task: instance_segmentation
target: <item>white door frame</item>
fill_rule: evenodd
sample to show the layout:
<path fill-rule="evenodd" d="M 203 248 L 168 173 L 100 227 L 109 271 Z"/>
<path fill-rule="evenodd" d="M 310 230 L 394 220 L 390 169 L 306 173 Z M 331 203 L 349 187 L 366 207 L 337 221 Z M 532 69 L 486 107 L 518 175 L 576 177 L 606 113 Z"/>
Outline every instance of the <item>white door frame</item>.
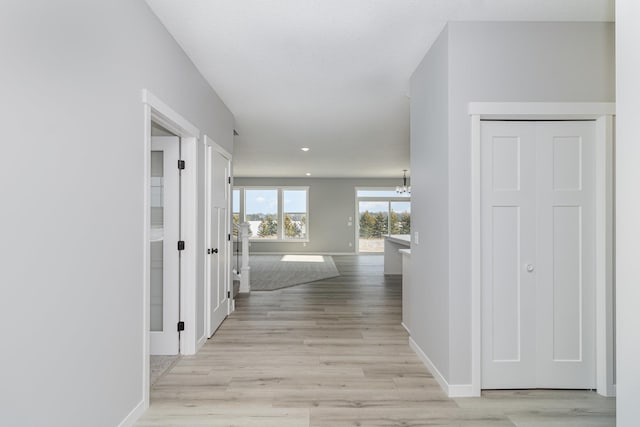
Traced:
<path fill-rule="evenodd" d="M 144 175 L 143 250 L 143 280 L 142 289 L 143 295 L 142 316 L 143 347 L 142 352 L 143 376 L 142 381 L 143 403 L 145 410 L 149 405 L 149 368 L 150 320 L 149 316 L 150 292 L 150 274 L 149 270 L 150 256 L 149 240 L 150 236 L 150 180 L 151 150 L 151 121 L 158 123 L 182 139 L 182 157 L 187 166 L 182 173 L 182 239 L 186 242 L 181 261 L 181 283 L 180 300 L 181 320 L 185 322 L 185 328 L 180 337 L 180 354 L 196 354 L 196 323 L 197 237 L 197 144 L 200 134 L 198 129 L 145 88 L 142 92 L 142 100 L 144 107 L 144 165 L 141 171 Z"/>
<path fill-rule="evenodd" d="M 232 286 L 232 242 L 228 239 L 224 239 L 226 259 L 225 285 L 226 291 L 231 292 L 231 297 L 227 299 L 227 315 L 231 314 L 235 308 L 235 304 Z M 206 341 L 215 331 L 210 331 L 211 303 L 210 294 L 211 290 L 209 274 L 207 270 L 207 261 L 204 265 L 205 288 L 204 291 L 204 306 L 205 310 L 204 323 L 204 328 L 205 334 L 202 340 Z M 215 151 L 219 153 L 228 160 L 229 179 L 232 177 L 232 155 L 205 134 L 203 138 L 204 150 L 206 154 L 208 144 Z M 232 214 L 231 210 L 232 186 L 231 182 L 227 182 L 226 188 L 228 192 L 227 199 L 227 218 L 228 230 L 232 234 Z M 209 212 L 211 202 L 210 198 L 211 192 L 211 183 L 205 178 L 205 201 L 207 205 L 204 212 Z M 210 164 L 210 156 L 205 156 L 205 177 L 210 176 L 209 171 L 214 166 Z M 205 223 L 205 236 L 210 236 L 210 229 L 211 225 L 208 217 Z"/>
<path fill-rule="evenodd" d="M 613 196 L 614 192 L 613 177 L 613 153 L 614 135 L 613 120 L 615 113 L 615 103 L 557 103 L 529 102 L 518 103 L 512 102 L 470 102 L 468 110 L 471 120 L 471 304 L 472 373 L 471 396 L 481 396 L 481 283 L 481 157 L 480 144 L 481 138 L 480 121 L 484 119 L 505 120 L 596 120 L 596 194 L 595 198 L 596 206 L 595 218 L 596 226 L 596 282 L 596 372 L 597 392 L 604 396 L 615 396 L 613 330 Z"/>

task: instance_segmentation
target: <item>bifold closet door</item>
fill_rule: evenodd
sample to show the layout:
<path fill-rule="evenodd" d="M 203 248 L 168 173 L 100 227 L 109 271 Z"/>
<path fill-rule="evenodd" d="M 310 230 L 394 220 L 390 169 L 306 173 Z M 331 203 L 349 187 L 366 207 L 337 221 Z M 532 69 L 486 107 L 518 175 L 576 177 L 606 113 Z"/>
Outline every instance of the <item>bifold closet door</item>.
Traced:
<path fill-rule="evenodd" d="M 591 388 L 595 386 L 594 334 L 594 237 L 595 233 L 594 210 L 594 144 L 594 122 L 482 122 L 482 186 L 482 388 Z"/>

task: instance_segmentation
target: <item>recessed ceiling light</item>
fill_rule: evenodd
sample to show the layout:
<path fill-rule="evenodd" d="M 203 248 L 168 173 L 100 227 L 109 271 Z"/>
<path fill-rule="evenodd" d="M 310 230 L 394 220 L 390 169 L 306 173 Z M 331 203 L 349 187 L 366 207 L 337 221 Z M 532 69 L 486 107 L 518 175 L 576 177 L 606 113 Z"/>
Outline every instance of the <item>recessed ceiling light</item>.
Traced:
<path fill-rule="evenodd" d="M 308 147 L 302 147 L 301 150 L 305 152 L 311 151 L 310 150 L 310 148 Z"/>
<path fill-rule="evenodd" d="M 311 174 L 312 173 L 308 172 L 304 175 L 309 176 L 311 176 Z"/>

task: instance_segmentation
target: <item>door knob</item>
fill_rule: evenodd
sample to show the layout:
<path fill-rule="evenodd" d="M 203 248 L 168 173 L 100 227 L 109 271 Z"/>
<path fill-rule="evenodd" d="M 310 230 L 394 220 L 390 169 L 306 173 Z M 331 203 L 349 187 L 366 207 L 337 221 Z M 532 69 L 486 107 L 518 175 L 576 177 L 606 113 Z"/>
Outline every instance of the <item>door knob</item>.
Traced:
<path fill-rule="evenodd" d="M 533 272 L 535 268 L 534 267 L 532 264 L 527 264 L 526 267 L 527 272 Z"/>
<path fill-rule="evenodd" d="M 217 254 L 218 253 L 218 249 L 216 248 L 214 249 L 212 249 L 211 252 Z"/>

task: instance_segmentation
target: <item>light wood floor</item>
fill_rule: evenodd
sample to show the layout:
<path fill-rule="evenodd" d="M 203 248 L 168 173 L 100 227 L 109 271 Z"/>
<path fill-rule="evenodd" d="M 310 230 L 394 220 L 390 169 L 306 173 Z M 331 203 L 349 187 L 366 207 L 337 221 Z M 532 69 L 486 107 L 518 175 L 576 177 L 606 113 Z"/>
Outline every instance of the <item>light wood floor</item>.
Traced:
<path fill-rule="evenodd" d="M 615 426 L 615 401 L 584 391 L 485 391 L 482 398 L 448 399 L 430 374 L 409 347 L 407 334 L 401 326 L 401 286 L 399 277 L 385 277 L 382 272 L 382 256 L 345 257 L 333 257 L 342 277 L 276 291 L 255 293 L 238 297 L 236 310 L 196 356 L 184 357 L 151 389 L 151 406 L 137 426 L 312 426 L 316 427 L 373 426 L 608 426 Z"/>

